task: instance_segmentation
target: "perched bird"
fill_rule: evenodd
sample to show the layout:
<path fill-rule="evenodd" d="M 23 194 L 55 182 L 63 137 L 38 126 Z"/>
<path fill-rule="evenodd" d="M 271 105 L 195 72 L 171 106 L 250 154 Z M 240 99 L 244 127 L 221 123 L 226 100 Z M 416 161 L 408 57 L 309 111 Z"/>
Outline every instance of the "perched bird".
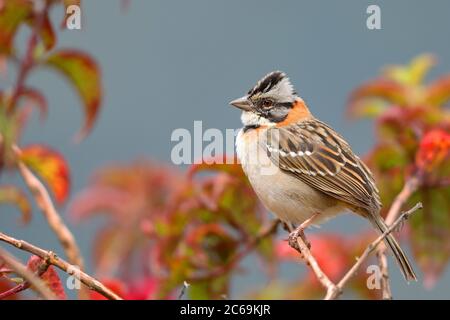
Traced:
<path fill-rule="evenodd" d="M 237 155 L 246 174 L 253 188 L 265 207 L 293 230 L 290 237 L 297 237 L 303 234 L 303 230 L 310 225 L 316 225 L 343 212 L 347 209 L 369 220 L 376 229 L 383 234 L 388 228 L 379 213 L 381 206 L 380 197 L 371 172 L 358 156 L 353 153 L 348 143 L 328 125 L 313 116 L 303 100 L 298 96 L 286 74 L 279 71 L 268 73 L 243 97 L 229 103 L 242 110 L 241 120 L 244 126 L 238 134 L 236 142 Z M 410 263 L 392 234 L 388 234 L 384 240 L 392 251 L 406 280 L 417 280 L 416 276 Z"/>

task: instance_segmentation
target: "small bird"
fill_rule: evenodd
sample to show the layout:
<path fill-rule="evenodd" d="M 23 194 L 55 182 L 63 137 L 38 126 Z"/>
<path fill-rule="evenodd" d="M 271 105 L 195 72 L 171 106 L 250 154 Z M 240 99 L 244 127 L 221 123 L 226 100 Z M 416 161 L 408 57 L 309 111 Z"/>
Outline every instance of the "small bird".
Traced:
<path fill-rule="evenodd" d="M 238 133 L 236 143 L 236 151 L 242 167 L 258 197 L 266 208 L 273 213 L 291 229 L 290 239 L 303 235 L 303 230 L 309 226 L 318 224 L 341 213 L 347 209 L 369 220 L 379 232 L 384 233 L 388 228 L 380 214 L 381 204 L 378 190 L 371 172 L 358 156 L 354 154 L 349 145 L 340 135 L 329 126 L 312 115 L 304 101 L 298 96 L 286 74 L 280 71 L 274 71 L 263 77 L 244 97 L 231 101 L 231 105 L 242 110 L 241 120 L 244 126 Z M 385 240 L 395 257 L 406 280 L 418 280 L 409 261 L 392 234 L 388 234 Z"/>

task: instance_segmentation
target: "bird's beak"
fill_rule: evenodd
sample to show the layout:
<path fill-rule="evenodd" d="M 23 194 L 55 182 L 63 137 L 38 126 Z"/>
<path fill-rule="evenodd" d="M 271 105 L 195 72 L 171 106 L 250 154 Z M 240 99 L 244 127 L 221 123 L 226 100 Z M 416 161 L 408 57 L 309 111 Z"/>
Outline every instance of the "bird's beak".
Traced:
<path fill-rule="evenodd" d="M 245 96 L 234 100 L 230 102 L 230 105 L 236 107 L 245 111 L 249 111 L 252 110 L 252 109 L 247 96 Z"/>

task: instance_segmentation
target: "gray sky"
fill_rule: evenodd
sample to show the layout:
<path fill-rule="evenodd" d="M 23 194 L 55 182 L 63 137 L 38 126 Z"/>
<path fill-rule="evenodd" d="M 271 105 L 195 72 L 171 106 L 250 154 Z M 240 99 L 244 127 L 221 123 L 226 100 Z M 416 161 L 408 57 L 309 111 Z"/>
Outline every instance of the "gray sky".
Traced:
<path fill-rule="evenodd" d="M 426 52 L 434 53 L 439 59 L 439 66 L 430 75 L 434 77 L 450 71 L 450 45 L 448 40 L 450 1 L 365 1 L 357 0 L 335 1 L 286 1 L 233 0 L 221 1 L 199 0 L 182 1 L 162 0 L 147 1 L 133 0 L 127 12 L 121 12 L 119 1 L 84 0 L 82 9 L 83 20 L 82 31 L 59 31 L 59 46 L 83 49 L 97 58 L 103 70 L 104 101 L 99 119 L 91 135 L 81 144 L 74 144 L 71 140 L 81 125 L 82 113 L 77 97 L 68 85 L 52 72 L 38 71 L 29 82 L 46 92 L 49 103 L 49 118 L 43 126 L 35 117 L 27 130 L 24 142 L 44 142 L 61 151 L 67 158 L 72 169 L 73 195 L 84 186 L 93 170 L 111 162 L 132 160 L 141 155 L 170 162 L 171 134 L 175 128 L 192 129 L 194 120 L 202 120 L 204 128 L 224 129 L 240 127 L 239 113 L 227 105 L 230 100 L 242 95 L 262 76 L 275 68 L 287 72 L 298 92 L 306 101 L 315 115 L 342 133 L 357 152 L 362 154 L 370 149 L 373 139 L 372 123 L 368 122 L 350 122 L 344 118 L 345 103 L 350 91 L 363 81 L 373 78 L 383 65 L 407 62 L 416 55 Z M 56 241 L 37 212 L 31 225 L 25 228 L 17 227 L 15 212 L 10 210 L 0 216 L 0 224 L 4 231 L 27 239 L 45 247 L 54 247 Z M 406 284 L 391 259 L 394 297 L 399 298 L 448 298 L 449 273 L 430 291 L 423 289 L 421 284 Z M 347 233 L 361 230 L 368 225 L 356 217 L 342 216 L 325 225 L 317 232 L 336 231 Z M 97 224 L 84 224 L 71 227 L 82 247 L 85 256 L 89 257 L 93 231 Z M 381 6 L 382 30 L 371 31 L 366 28 L 366 7 L 373 2 Z M 235 287 L 235 296 L 259 279 L 260 275 L 247 273 Z M 287 267 L 286 277 L 292 278 L 299 270 Z M 63 12 L 56 9 L 52 17 L 60 22 Z"/>

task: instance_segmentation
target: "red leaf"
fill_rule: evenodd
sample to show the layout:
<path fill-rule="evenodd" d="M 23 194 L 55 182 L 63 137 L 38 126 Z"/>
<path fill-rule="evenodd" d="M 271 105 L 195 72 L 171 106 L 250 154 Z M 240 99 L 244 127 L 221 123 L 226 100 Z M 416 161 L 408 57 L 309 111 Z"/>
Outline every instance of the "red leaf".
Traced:
<path fill-rule="evenodd" d="M 6 278 L 1 278 L 0 276 L 0 293 L 3 293 L 13 288 L 14 286 L 14 285 L 11 281 Z M 17 300 L 21 298 L 21 297 L 20 293 L 16 293 L 12 295 L 10 295 L 8 296 L 1 300 Z"/>
<path fill-rule="evenodd" d="M 20 158 L 24 163 L 26 165 L 43 179 L 48 185 L 52 191 L 57 201 L 61 203 L 66 199 L 70 188 L 69 168 L 64 158 L 57 152 L 46 146 L 34 144 L 23 148 Z"/>
<path fill-rule="evenodd" d="M 147 278 L 137 282 L 130 286 L 128 293 L 124 297 L 124 299 L 129 300 L 145 300 L 156 299 L 158 290 L 160 286 L 158 280 L 154 278 Z"/>
<path fill-rule="evenodd" d="M 447 159 L 450 154 L 450 134 L 443 130 L 439 129 L 435 129 L 428 132 L 422 139 L 420 143 L 419 149 L 416 156 L 416 163 L 419 168 L 425 171 L 430 171 L 440 165 L 443 161 Z"/>
<path fill-rule="evenodd" d="M 71 49 L 57 51 L 49 56 L 46 62 L 47 65 L 62 73 L 70 82 L 74 86 L 82 101 L 85 115 L 85 122 L 83 127 L 77 136 L 78 141 L 83 139 L 91 130 L 97 117 L 100 107 L 102 96 L 102 86 L 100 72 L 98 65 L 92 57 L 83 52 Z"/>
<path fill-rule="evenodd" d="M 52 292 L 60 299 L 66 299 L 66 295 L 61 281 L 59 276 L 53 266 L 49 266 L 47 270 L 41 275 L 41 279 L 45 282 Z M 31 256 L 27 263 L 27 268 L 36 273 L 39 269 L 43 262 L 41 258 L 37 256 Z"/>

